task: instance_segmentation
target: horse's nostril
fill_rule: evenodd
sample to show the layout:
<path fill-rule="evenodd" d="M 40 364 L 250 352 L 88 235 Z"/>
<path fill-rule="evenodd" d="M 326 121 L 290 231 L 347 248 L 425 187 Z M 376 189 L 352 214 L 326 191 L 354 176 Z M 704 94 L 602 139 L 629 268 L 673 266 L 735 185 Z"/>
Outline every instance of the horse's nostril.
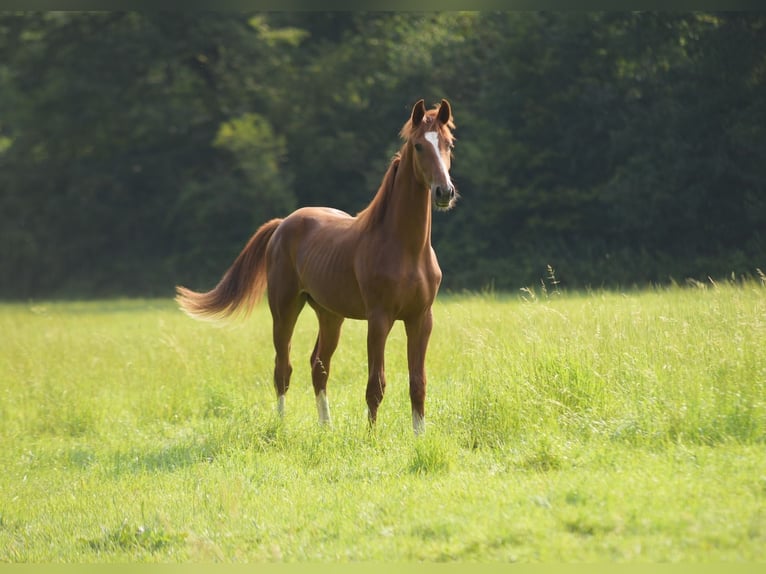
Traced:
<path fill-rule="evenodd" d="M 435 193 L 437 198 L 441 198 L 443 196 L 443 192 L 441 188 L 439 187 L 438 186 L 435 190 Z"/>

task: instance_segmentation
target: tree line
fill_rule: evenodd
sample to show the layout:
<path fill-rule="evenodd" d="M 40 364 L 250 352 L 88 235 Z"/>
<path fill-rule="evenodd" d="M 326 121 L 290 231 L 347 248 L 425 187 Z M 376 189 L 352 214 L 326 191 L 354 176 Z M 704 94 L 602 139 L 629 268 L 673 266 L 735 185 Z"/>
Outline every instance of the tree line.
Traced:
<path fill-rule="evenodd" d="M 211 288 L 260 223 L 304 205 L 329 205 L 355 214 L 370 201 L 399 142 L 397 134 L 416 99 L 451 101 L 457 126 L 452 174 L 462 197 L 454 211 L 434 215 L 433 241 L 444 271 L 443 289 L 516 289 L 539 283 L 552 265 L 560 282 L 571 287 L 625 286 L 754 273 L 766 265 L 766 15 L 759 12 L 460 12 L 402 13 L 344 12 L 238 13 L 49 12 L 0 14 L 0 298 L 170 295 L 178 282 L 198 288 Z"/>

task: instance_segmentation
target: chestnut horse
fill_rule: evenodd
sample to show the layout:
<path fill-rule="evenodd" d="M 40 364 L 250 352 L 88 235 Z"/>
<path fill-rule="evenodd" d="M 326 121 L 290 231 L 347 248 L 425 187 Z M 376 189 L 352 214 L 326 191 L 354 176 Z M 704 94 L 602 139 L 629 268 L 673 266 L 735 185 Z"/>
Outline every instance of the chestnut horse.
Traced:
<path fill-rule="evenodd" d="M 249 312 L 266 288 L 273 321 L 273 341 L 276 353 L 274 374 L 278 411 L 282 414 L 291 376 L 290 343 L 297 319 L 306 301 L 314 309 L 320 326 L 310 363 L 320 424 L 331 422 L 326 390 L 332 355 L 336 349 L 344 318 L 367 320 L 368 379 L 366 394 L 369 422 L 373 426 L 385 392 L 384 345 L 395 320 L 405 322 L 413 430 L 419 435 L 425 430 L 425 399 L 426 391 L 425 356 L 432 328 L 432 307 L 442 276 L 431 242 L 432 207 L 445 211 L 454 205 L 457 195 L 449 174 L 454 125 L 450 105 L 445 99 L 431 111 L 419 100 L 400 133 L 405 142 L 392 161 L 372 202 L 355 217 L 332 208 L 310 207 L 298 209 L 284 219 L 272 219 L 258 229 L 213 290 L 202 294 L 177 286 L 177 302 L 192 317 L 222 318 L 240 311 Z"/>

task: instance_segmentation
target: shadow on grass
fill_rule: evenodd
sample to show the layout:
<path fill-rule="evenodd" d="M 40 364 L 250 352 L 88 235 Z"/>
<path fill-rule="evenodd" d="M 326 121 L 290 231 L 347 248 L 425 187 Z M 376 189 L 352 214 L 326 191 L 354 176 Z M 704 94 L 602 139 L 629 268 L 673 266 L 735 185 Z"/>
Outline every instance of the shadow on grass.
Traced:
<path fill-rule="evenodd" d="M 129 523 L 126 519 L 116 528 L 102 528 L 101 535 L 91 539 L 82 539 L 81 542 L 92 551 L 98 554 L 112 554 L 119 552 L 137 556 L 144 554 L 151 554 L 159 552 L 166 552 L 171 548 L 184 544 L 186 535 L 182 533 L 172 533 L 160 526 L 136 525 Z"/>
<path fill-rule="evenodd" d="M 194 465 L 207 462 L 212 462 L 220 452 L 220 446 L 203 439 L 199 441 L 188 441 L 164 446 L 158 449 L 151 450 L 135 449 L 125 452 L 116 453 L 113 458 L 113 470 L 115 474 L 131 474 L 145 472 L 171 472 Z"/>
<path fill-rule="evenodd" d="M 280 447 L 284 437 L 283 426 L 277 418 L 256 421 L 250 420 L 219 421 L 195 432 L 195 436 L 182 438 L 175 441 L 167 442 L 160 446 L 135 447 L 129 450 L 117 452 L 112 457 L 111 464 L 114 474 L 132 474 L 146 472 L 173 472 L 196 465 L 211 463 L 227 452 L 250 450 L 260 452 Z"/>

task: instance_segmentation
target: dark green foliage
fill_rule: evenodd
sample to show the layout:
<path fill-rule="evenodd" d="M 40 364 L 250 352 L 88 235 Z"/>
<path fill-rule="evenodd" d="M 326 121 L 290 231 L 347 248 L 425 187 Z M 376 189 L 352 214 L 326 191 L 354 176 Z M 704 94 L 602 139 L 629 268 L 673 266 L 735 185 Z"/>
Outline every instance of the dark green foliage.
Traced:
<path fill-rule="evenodd" d="M 8 298 L 109 295 L 170 295 L 178 282 L 202 289 L 212 287 L 260 223 L 303 205 L 329 205 L 354 213 L 368 203 L 399 143 L 396 133 L 416 99 L 451 99 L 458 126 L 453 175 L 463 198 L 453 213 L 435 215 L 433 234 L 448 289 L 514 288 L 538 284 L 552 263 L 564 287 L 624 285 L 755 273 L 766 264 L 766 17 L 760 13 L 365 13 L 61 13 L 0 15 L 0 297 Z"/>

